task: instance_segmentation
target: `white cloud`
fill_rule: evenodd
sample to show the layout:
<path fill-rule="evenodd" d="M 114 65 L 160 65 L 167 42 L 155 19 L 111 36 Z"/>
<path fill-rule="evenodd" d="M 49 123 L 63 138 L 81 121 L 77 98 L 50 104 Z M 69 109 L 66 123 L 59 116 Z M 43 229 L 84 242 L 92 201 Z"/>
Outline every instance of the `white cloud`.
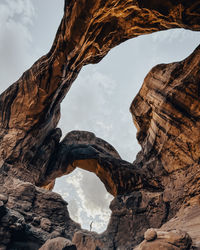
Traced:
<path fill-rule="evenodd" d="M 133 124 L 131 116 L 129 112 L 129 107 L 134 95 L 131 91 L 125 91 L 124 86 L 119 84 L 115 81 L 107 74 L 103 74 L 94 67 L 90 66 L 83 69 L 83 70 L 67 95 L 66 99 L 63 102 L 61 108 L 62 113 L 59 125 L 62 128 L 63 136 L 71 130 L 84 130 L 94 132 L 98 138 L 99 137 L 111 143 L 119 152 L 124 159 L 131 161 L 133 161 L 135 156 L 140 148 L 136 141 L 135 136 L 136 130 Z M 127 92 L 129 96 L 126 96 Z"/>
<path fill-rule="evenodd" d="M 84 171 L 82 177 L 82 181 L 81 179 L 80 186 L 81 190 L 83 190 L 83 194 L 85 202 L 85 206 L 87 206 L 90 211 L 90 212 L 95 213 L 103 212 L 105 207 L 107 206 L 107 202 L 109 198 L 112 198 L 112 196 L 107 194 L 103 183 L 93 174 L 87 174 L 89 173 Z"/>
<path fill-rule="evenodd" d="M 28 24 L 32 23 L 32 19 L 35 14 L 34 8 L 32 4 L 31 0 L 5 0 L 5 5 L 9 10 L 9 18 L 14 19 L 21 23 L 25 24 L 30 23 Z"/>
<path fill-rule="evenodd" d="M 68 209 L 70 213 L 72 219 L 73 218 L 74 221 L 79 222 L 80 215 L 80 211 L 78 203 L 75 199 L 71 199 L 69 200 Z"/>
<path fill-rule="evenodd" d="M 73 173 L 60 179 L 59 182 L 62 182 L 61 186 L 56 183 L 55 191 L 60 193 L 69 203 L 68 207 L 71 218 L 80 223 L 82 227 L 89 230 L 90 228 L 90 224 L 93 220 L 93 225 L 92 230 L 99 232 L 101 232 L 105 230 L 107 226 L 110 216 L 111 210 L 110 212 L 109 207 L 110 201 L 114 198 L 109 194 L 108 194 L 102 182 L 92 173 L 85 171 L 81 169 L 76 169 Z"/>
<path fill-rule="evenodd" d="M 181 29 L 173 29 L 169 31 L 161 31 L 154 33 L 151 35 L 154 42 L 158 44 L 161 43 L 175 43 L 182 41 L 180 42 L 185 42 L 186 39 L 191 39 L 191 36 L 194 37 L 196 36 L 195 32 L 189 30 Z M 171 49 L 173 50 L 172 47 Z"/>
<path fill-rule="evenodd" d="M 0 59 L 1 76 L 0 81 L 1 89 L 5 89 L 7 87 L 19 78 L 22 74 L 34 61 L 34 57 L 31 53 L 31 46 L 32 38 L 31 33 L 29 29 L 34 17 L 34 9 L 32 4 L 30 0 L 6 0 L 0 3 L 0 49 L 1 61 Z"/>

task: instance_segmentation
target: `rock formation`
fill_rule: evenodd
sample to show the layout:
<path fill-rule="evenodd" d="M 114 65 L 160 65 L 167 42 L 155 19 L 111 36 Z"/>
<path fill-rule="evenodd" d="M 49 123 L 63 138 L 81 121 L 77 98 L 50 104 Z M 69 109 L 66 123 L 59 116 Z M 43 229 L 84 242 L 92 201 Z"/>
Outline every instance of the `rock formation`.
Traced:
<path fill-rule="evenodd" d="M 136 249 L 160 249 L 187 249 L 200 247 L 200 187 L 199 183 L 200 143 L 199 135 L 200 123 L 200 46 L 190 56 L 181 62 L 155 66 L 146 77 L 140 91 L 133 101 L 130 108 L 134 122 L 138 130 L 137 137 L 142 149 L 134 163 L 123 161 L 115 149 L 108 143 L 89 132 L 75 131 L 70 133 L 60 142 L 61 131 L 57 126 L 60 116 L 60 104 L 83 66 L 90 63 L 97 63 L 114 47 L 126 40 L 137 36 L 171 28 L 183 28 L 200 31 L 200 5 L 198 1 L 174 1 L 170 0 L 163 2 L 155 0 L 149 1 L 90 0 L 72 1 L 66 0 L 63 17 L 54 42 L 50 52 L 41 58 L 0 96 L 0 218 L 0 249 L 52 249 L 53 245 L 63 249 L 132 249 L 141 243 Z M 67 209 L 67 203 L 58 195 L 51 192 L 56 178 L 72 171 L 77 167 L 94 172 L 101 180 L 108 191 L 115 197 L 110 206 L 112 213 L 107 230 L 102 234 L 85 231 L 70 219 Z M 149 230 L 145 235 L 144 243 L 144 233 L 148 228 L 163 228 L 153 229 L 154 237 L 149 236 Z"/>

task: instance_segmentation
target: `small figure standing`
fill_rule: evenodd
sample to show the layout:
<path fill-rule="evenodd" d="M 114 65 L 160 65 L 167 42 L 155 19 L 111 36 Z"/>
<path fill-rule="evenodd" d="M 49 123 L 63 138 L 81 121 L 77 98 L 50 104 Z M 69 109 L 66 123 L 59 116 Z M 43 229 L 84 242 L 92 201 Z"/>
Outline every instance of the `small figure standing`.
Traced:
<path fill-rule="evenodd" d="M 93 220 L 90 224 L 90 232 L 92 229 Z"/>

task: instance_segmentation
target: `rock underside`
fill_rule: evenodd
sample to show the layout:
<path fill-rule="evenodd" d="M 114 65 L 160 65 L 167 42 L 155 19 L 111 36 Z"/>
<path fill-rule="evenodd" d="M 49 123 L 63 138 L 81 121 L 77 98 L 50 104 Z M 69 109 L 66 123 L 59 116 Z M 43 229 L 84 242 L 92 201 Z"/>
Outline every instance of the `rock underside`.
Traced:
<path fill-rule="evenodd" d="M 139 92 L 133 101 L 130 108 L 137 131 L 137 138 L 142 148 L 134 162 L 130 163 L 123 160 L 112 146 L 92 133 L 84 131 L 71 131 L 60 141 L 61 131 L 57 126 L 60 116 L 60 104 L 83 66 L 90 63 L 97 63 L 114 47 L 126 40 L 140 35 L 173 28 L 182 28 L 200 31 L 200 2 L 193 0 L 189 1 L 127 0 L 79 0 L 65 0 L 64 15 L 50 52 L 41 58 L 0 96 L 0 249 L 80 249 L 118 249 L 124 250 L 135 249 L 200 249 L 200 113 L 200 46 L 189 57 L 180 62 L 157 65 L 148 73 Z M 81 230 L 81 226 L 70 219 L 66 202 L 57 194 L 51 191 L 57 178 L 70 173 L 77 167 L 96 173 L 107 189 L 115 197 L 110 205 L 112 213 L 107 229 L 103 234 Z"/>

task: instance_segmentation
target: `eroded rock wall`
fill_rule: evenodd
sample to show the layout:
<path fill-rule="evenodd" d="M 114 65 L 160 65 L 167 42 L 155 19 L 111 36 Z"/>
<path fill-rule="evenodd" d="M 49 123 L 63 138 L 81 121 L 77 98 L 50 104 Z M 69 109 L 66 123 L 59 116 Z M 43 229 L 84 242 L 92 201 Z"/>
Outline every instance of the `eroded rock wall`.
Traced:
<path fill-rule="evenodd" d="M 1 167 L 5 162 L 10 169 L 10 174 L 31 182 L 37 184 L 48 167 L 49 160 L 55 149 L 55 139 L 52 138 L 50 149 L 44 150 L 46 144 L 57 125 L 60 117 L 60 104 L 82 67 L 89 63 L 96 63 L 100 60 L 114 47 L 126 40 L 140 35 L 173 28 L 185 28 L 193 30 L 200 30 L 199 4 L 198 1 L 165 1 L 165 3 L 160 3 L 160 1 L 142 1 L 84 0 L 79 1 L 75 0 L 69 1 L 65 1 L 64 15 L 57 33 L 55 40 L 49 53 L 41 58 L 27 71 L 23 74 L 21 78 L 7 89 L 0 97 L 0 122 L 1 126 L 0 137 L 0 159 Z M 42 165 L 34 163 L 32 159 L 36 156 L 42 158 Z M 42 149 L 46 155 L 43 159 L 39 151 Z"/>

